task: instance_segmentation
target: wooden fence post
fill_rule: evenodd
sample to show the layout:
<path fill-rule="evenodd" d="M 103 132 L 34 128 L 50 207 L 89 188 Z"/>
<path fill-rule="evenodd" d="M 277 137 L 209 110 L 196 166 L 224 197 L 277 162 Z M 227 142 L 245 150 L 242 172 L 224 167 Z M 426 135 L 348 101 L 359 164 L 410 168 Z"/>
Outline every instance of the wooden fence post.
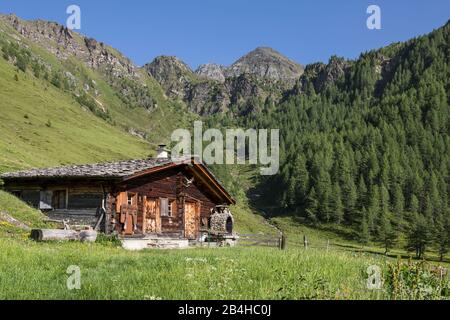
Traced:
<path fill-rule="evenodd" d="M 327 241 L 327 245 L 326 247 L 327 253 L 329 251 L 329 247 L 330 243 L 329 238 Z"/>
<path fill-rule="evenodd" d="M 307 249 L 308 249 L 308 240 L 306 235 L 304 235 L 304 248 Z"/>
<path fill-rule="evenodd" d="M 280 244 L 280 248 L 281 250 L 285 250 L 286 248 L 286 240 L 287 240 L 285 235 L 283 234 L 285 233 L 281 233 Z"/>

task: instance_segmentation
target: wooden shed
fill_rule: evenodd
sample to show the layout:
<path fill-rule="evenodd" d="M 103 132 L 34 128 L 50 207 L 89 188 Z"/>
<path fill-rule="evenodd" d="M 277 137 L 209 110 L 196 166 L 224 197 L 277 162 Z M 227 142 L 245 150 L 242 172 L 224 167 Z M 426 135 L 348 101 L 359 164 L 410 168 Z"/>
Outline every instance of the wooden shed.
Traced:
<path fill-rule="evenodd" d="M 41 210 L 51 219 L 67 221 L 71 225 L 91 226 L 108 234 L 115 232 L 126 237 L 137 237 L 141 235 L 155 234 L 194 240 L 199 239 L 201 232 L 209 230 L 211 217 L 219 207 L 233 205 L 235 201 L 206 166 L 194 157 L 189 157 L 175 161 L 166 156 L 154 158 L 107 163 L 29 170 L 1 175 L 5 189 L 31 205 Z M 231 232 L 229 228 L 223 232 Z"/>

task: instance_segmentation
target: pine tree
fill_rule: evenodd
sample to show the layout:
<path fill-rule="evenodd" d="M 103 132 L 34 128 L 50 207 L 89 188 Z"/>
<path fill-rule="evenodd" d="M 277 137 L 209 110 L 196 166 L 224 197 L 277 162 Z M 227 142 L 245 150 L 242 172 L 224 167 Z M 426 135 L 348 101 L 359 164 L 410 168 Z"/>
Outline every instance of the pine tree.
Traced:
<path fill-rule="evenodd" d="M 375 228 L 375 223 L 378 218 L 380 214 L 381 209 L 380 208 L 380 197 L 379 188 L 377 185 L 373 185 L 370 193 L 369 200 L 369 204 L 367 220 L 368 220 L 369 227 L 372 232 L 376 231 Z"/>
<path fill-rule="evenodd" d="M 306 217 L 310 222 L 315 223 L 317 222 L 317 214 L 319 206 L 319 204 L 316 192 L 314 187 L 312 187 L 308 196 L 307 202 L 307 206 L 306 211 L 307 215 Z"/>
<path fill-rule="evenodd" d="M 357 198 L 357 192 L 355 184 L 350 174 L 346 174 L 343 178 L 342 193 L 344 202 L 345 212 L 345 218 L 346 222 L 350 223 L 350 224 L 355 221 L 354 212 L 356 204 Z"/>
<path fill-rule="evenodd" d="M 411 198 L 410 204 L 409 207 L 409 211 L 415 213 L 419 212 L 419 201 L 417 197 L 413 194 Z"/>
<path fill-rule="evenodd" d="M 407 242 L 406 249 L 409 251 L 415 251 L 416 257 L 421 260 L 426 251 L 426 249 L 430 242 L 432 238 L 430 232 L 429 227 L 425 218 L 422 214 L 418 213 L 414 213 L 412 216 L 412 220 L 411 222 L 409 231 L 407 235 Z"/>
<path fill-rule="evenodd" d="M 365 244 L 369 243 L 370 239 L 370 233 L 368 219 L 368 213 L 366 209 L 364 208 L 363 207 L 362 216 L 362 217 L 359 229 L 358 239 L 361 243 Z"/>
<path fill-rule="evenodd" d="M 330 209 L 330 205 L 331 187 L 331 182 L 330 175 L 325 171 L 323 167 L 320 167 L 318 171 L 316 179 L 315 190 L 317 194 L 318 200 L 318 218 L 323 222 L 330 222 L 331 218 Z"/>
<path fill-rule="evenodd" d="M 443 258 L 445 254 L 449 251 L 450 241 L 450 230 L 449 219 L 442 214 L 439 214 L 436 219 L 435 229 L 435 233 L 434 237 L 436 245 L 437 245 L 438 251 L 440 257 L 440 261 L 443 261 Z"/>
<path fill-rule="evenodd" d="M 396 184 L 393 189 L 392 206 L 392 211 L 394 212 L 396 219 L 397 217 L 398 222 L 400 222 L 402 218 L 404 209 L 404 198 L 401 186 L 398 184 Z"/>
<path fill-rule="evenodd" d="M 338 183 L 334 183 L 333 186 L 332 193 L 330 197 L 330 203 L 331 217 L 335 223 L 339 224 L 343 221 L 344 213 L 344 207 L 342 202 L 341 191 L 341 190 Z"/>
<path fill-rule="evenodd" d="M 297 201 L 295 203 L 304 203 L 308 194 L 309 182 L 309 174 L 306 165 L 306 159 L 300 156 L 296 159 L 292 176 L 295 180 L 295 191 L 294 196 Z"/>
<path fill-rule="evenodd" d="M 390 208 L 390 196 L 388 191 L 384 184 L 380 186 L 380 208 L 382 212 L 388 212 Z"/>
<path fill-rule="evenodd" d="M 390 215 L 387 211 L 383 211 L 381 216 L 379 220 L 378 233 L 378 238 L 381 244 L 384 246 L 385 250 L 385 254 L 387 254 L 389 250 L 390 249 L 394 246 L 397 240 L 397 235 L 393 227 L 392 227 Z"/>

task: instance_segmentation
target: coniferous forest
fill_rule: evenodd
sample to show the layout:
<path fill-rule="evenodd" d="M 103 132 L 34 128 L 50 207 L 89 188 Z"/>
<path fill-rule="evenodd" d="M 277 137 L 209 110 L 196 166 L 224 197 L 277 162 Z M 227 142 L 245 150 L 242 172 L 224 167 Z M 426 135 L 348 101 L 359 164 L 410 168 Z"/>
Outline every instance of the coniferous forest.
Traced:
<path fill-rule="evenodd" d="M 309 65 L 296 88 L 277 106 L 269 99 L 253 102 L 252 109 L 257 111 L 238 118 L 239 125 L 249 128 L 280 128 L 281 145 L 280 174 L 262 180 L 261 188 L 268 205 L 279 208 L 274 214 L 289 213 L 300 217 L 312 224 L 333 223 L 352 227 L 360 243 L 379 242 L 387 251 L 402 239 L 402 246 L 420 257 L 432 245 L 442 255 L 447 252 L 450 240 L 449 173 L 450 156 L 449 117 L 450 85 L 450 23 L 426 36 L 362 54 L 356 61 L 349 61 L 333 56 L 328 64 Z M 223 125 L 231 125 L 228 116 L 222 119 Z"/>

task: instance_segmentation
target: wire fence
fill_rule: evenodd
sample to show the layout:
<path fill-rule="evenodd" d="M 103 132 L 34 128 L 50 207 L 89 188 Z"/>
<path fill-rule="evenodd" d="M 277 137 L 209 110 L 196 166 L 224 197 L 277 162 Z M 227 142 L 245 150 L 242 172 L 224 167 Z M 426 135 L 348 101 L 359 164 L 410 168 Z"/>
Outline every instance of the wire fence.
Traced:
<path fill-rule="evenodd" d="M 395 258 L 400 257 L 404 259 L 413 258 L 410 254 L 393 251 L 386 252 L 382 249 L 377 249 L 369 246 L 346 244 L 333 242 L 330 240 L 319 242 L 310 241 L 308 237 L 305 235 L 302 240 L 298 239 L 287 238 L 283 232 L 278 235 L 258 234 L 243 234 L 239 235 L 239 246 L 248 247 L 256 246 L 263 247 L 271 247 L 283 250 L 291 247 L 308 250 L 309 249 L 313 249 L 329 251 L 342 251 L 351 252 L 357 254 L 367 254 Z M 427 261 L 441 262 L 438 258 L 427 257 Z M 444 258 L 444 262 L 449 263 L 450 261 L 448 258 Z"/>
<path fill-rule="evenodd" d="M 303 241 L 296 241 L 288 238 L 282 233 L 278 235 L 256 234 L 239 234 L 239 245 L 244 247 L 253 246 L 276 247 L 280 249 L 285 249 L 292 246 L 307 249 L 343 250 L 350 251 L 364 251 L 364 249 L 360 248 L 332 243 L 328 240 L 325 244 L 311 244 L 306 236 Z"/>
<path fill-rule="evenodd" d="M 239 234 L 239 245 L 245 247 L 257 246 L 268 247 L 273 247 L 281 249 L 286 249 L 286 237 L 282 234 L 278 235 L 256 234 Z"/>

